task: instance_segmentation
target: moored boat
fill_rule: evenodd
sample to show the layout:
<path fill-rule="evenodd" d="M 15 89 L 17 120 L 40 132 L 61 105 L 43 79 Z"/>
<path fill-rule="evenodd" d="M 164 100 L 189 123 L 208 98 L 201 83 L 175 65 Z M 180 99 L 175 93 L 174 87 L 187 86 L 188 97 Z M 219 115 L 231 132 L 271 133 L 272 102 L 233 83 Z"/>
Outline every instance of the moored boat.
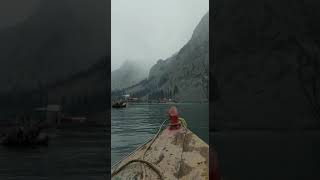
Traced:
<path fill-rule="evenodd" d="M 47 146 L 49 141 L 49 137 L 46 133 L 40 132 L 41 130 L 41 128 L 26 128 L 20 127 L 17 129 L 13 129 L 10 133 L 6 134 L 3 135 L 0 140 L 0 144 L 4 145 L 5 146 L 17 146 L 21 147 L 34 146 Z"/>
<path fill-rule="evenodd" d="M 112 106 L 114 108 L 124 108 L 128 105 L 127 104 L 126 102 L 115 102 L 117 103 L 113 103 Z"/>
<path fill-rule="evenodd" d="M 161 132 L 161 128 L 154 138 L 143 145 L 113 166 L 111 171 L 112 171 L 112 180 L 125 179 L 160 179 L 164 180 L 183 179 L 185 180 L 190 179 L 204 180 L 209 178 L 209 146 L 195 134 L 187 128 L 182 118 L 171 119 L 170 125 Z"/>

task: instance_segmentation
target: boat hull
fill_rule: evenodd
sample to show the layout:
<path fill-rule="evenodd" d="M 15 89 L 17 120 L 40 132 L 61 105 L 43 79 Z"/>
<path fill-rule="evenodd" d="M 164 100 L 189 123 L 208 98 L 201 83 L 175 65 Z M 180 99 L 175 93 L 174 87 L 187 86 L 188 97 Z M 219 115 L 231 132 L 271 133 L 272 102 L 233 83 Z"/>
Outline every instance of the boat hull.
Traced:
<path fill-rule="evenodd" d="M 181 128 L 178 130 L 169 130 L 167 127 L 154 141 L 150 141 L 139 148 L 125 159 L 121 161 L 112 168 L 112 179 L 116 180 L 119 179 L 169 179 L 167 180 L 178 179 L 184 180 L 195 179 L 200 180 L 209 179 L 209 173 L 208 169 L 209 163 L 209 146 L 193 133 L 189 130 L 185 128 Z"/>
<path fill-rule="evenodd" d="M 19 147 L 36 146 L 48 146 L 49 140 L 49 136 L 45 134 L 41 133 L 36 137 L 31 139 L 23 139 L 15 137 L 6 136 L 1 139 L 0 144 L 5 145 L 3 146 L 14 147 Z"/>
<path fill-rule="evenodd" d="M 126 108 L 127 104 L 128 103 L 123 103 L 121 104 L 114 104 L 113 103 L 112 108 Z"/>

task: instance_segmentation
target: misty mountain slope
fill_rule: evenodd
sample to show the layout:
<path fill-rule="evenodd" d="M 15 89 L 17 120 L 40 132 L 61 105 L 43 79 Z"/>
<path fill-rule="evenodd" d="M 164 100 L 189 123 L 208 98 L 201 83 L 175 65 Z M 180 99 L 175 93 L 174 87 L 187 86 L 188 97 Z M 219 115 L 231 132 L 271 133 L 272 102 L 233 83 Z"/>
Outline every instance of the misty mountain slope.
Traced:
<path fill-rule="evenodd" d="M 105 42 L 108 41 L 107 36 L 108 32 L 105 11 L 106 3 L 102 1 L 97 1 L 88 3 L 85 1 L 73 1 L 69 0 L 65 1 L 60 0 L 56 1 L 42 0 L 35 11 L 29 18 L 15 26 L 5 29 L 0 29 L 0 81 L 2 84 L 0 92 L 6 92 L 15 89 L 23 90 L 35 88 L 40 84 L 49 84 L 60 79 L 65 79 L 71 74 L 84 70 L 95 63 L 97 59 L 107 54 L 107 46 Z"/>
<path fill-rule="evenodd" d="M 165 96 L 174 98 L 180 101 L 200 101 L 208 98 L 208 81 L 209 49 L 209 13 L 207 13 L 201 20 L 194 31 L 192 37 L 186 45 L 177 53 L 165 60 L 158 60 L 156 64 L 150 69 L 148 80 L 133 87 L 125 90 L 128 92 L 138 96 L 142 96 L 152 98 L 163 97 Z"/>
<path fill-rule="evenodd" d="M 111 72 L 111 90 L 119 90 L 130 87 L 131 86 L 138 83 L 139 82 L 148 77 L 148 71 L 143 67 L 137 63 L 136 63 L 132 61 L 125 61 L 120 68 Z"/>
<path fill-rule="evenodd" d="M 216 86 L 218 94 L 215 101 L 215 126 L 218 130 L 226 128 L 311 128 L 320 127 L 319 90 L 320 79 L 319 75 L 320 31 L 319 21 L 320 13 L 317 9 L 320 5 L 318 1 L 312 1 L 304 2 L 300 1 L 260 2 L 248 0 L 244 1 L 231 1 L 227 3 L 222 2 L 216 4 L 217 8 L 217 15 L 214 21 L 214 40 L 215 54 L 214 52 Z"/>

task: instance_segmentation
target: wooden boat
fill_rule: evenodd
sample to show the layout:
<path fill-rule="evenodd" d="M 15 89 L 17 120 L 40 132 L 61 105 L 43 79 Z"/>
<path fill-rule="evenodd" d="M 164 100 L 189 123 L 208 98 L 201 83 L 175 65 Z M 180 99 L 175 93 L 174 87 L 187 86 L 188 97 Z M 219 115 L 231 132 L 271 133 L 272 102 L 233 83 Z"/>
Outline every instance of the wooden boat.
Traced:
<path fill-rule="evenodd" d="M 48 145 L 49 137 L 46 135 L 39 135 L 38 137 L 32 140 L 26 141 L 28 140 L 22 140 L 14 139 L 4 138 L 1 140 L 1 144 L 5 146 L 46 146 Z"/>
<path fill-rule="evenodd" d="M 113 106 L 111 107 L 116 108 L 124 108 L 128 105 L 127 104 L 126 102 L 117 102 L 111 105 Z"/>
<path fill-rule="evenodd" d="M 40 133 L 29 131 L 31 132 L 13 131 L 11 133 L 4 135 L 3 136 L 0 140 L 0 144 L 1 144 L 5 146 L 46 146 L 48 145 L 49 137 L 46 133 Z"/>
<path fill-rule="evenodd" d="M 152 139 L 125 158 L 113 166 L 111 170 L 113 180 L 128 179 L 147 179 L 154 180 L 158 179 L 165 180 L 175 180 L 173 179 L 188 180 L 192 179 L 201 180 L 205 180 L 209 179 L 209 146 L 196 135 L 188 129 L 182 126 L 182 127 L 176 130 L 170 130 L 168 127 Z"/>

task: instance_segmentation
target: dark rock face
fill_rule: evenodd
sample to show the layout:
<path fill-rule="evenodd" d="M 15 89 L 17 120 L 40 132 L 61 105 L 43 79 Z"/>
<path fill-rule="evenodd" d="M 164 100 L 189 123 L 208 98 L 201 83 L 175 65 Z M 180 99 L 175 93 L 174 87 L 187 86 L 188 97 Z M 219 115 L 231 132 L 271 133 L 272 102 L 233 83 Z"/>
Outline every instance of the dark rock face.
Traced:
<path fill-rule="evenodd" d="M 151 68 L 149 75 L 149 79 L 153 79 L 153 83 L 159 88 L 173 93 L 175 98 L 182 101 L 199 101 L 208 98 L 208 80 L 209 46 L 209 13 L 206 13 L 195 29 L 193 33 L 192 37 L 188 43 L 183 47 L 173 56 L 163 61 L 158 61 L 158 63 Z"/>
<path fill-rule="evenodd" d="M 26 19 L 15 26 L 5 29 L 0 29 L 0 81 L 2 85 L 0 88 L 0 93 L 3 93 L 14 90 L 27 90 L 59 80 L 67 78 L 71 74 L 85 70 L 90 66 L 96 63 L 98 59 L 107 54 L 109 50 L 107 47 L 108 37 L 108 20 L 106 17 L 107 2 L 98 0 L 93 2 L 68 0 L 66 1 L 57 0 L 59 1 L 42 0 L 33 14 Z"/>
<path fill-rule="evenodd" d="M 216 86 L 220 95 L 216 94 L 215 109 L 215 128 L 219 129 L 228 128 L 292 128 L 315 127 L 320 121 L 317 116 L 317 103 L 314 99 L 318 93 L 314 93 L 312 89 L 316 88 L 315 92 L 318 91 L 319 77 L 318 70 L 311 67 L 320 60 L 315 57 L 319 55 L 319 26 L 316 22 L 320 15 L 315 9 L 319 3 L 315 1 L 302 2 L 298 1 L 283 1 L 279 2 L 269 1 L 259 2 L 248 0 L 239 2 L 234 1 L 222 2 L 216 2 L 216 9 L 214 23 L 213 35 L 214 57 Z"/>
<path fill-rule="evenodd" d="M 199 101 L 208 99 L 208 82 L 209 70 L 208 66 L 209 62 L 209 13 L 207 13 L 201 20 L 195 29 L 191 38 L 188 43 L 184 46 L 176 53 L 169 58 L 164 60 L 160 59 L 150 70 L 148 80 L 142 82 L 125 90 L 126 91 L 132 94 L 138 94 L 142 96 L 156 99 L 162 97 L 172 97 L 179 101 Z"/>
<path fill-rule="evenodd" d="M 231 0 L 227 1 L 214 1 L 215 10 L 212 14 L 212 23 L 213 27 L 211 32 L 213 53 L 211 62 L 214 67 L 211 72 L 210 81 L 214 109 L 210 136 L 218 155 L 222 177 L 226 179 L 319 179 L 319 161 L 320 157 L 318 151 L 320 147 L 319 140 L 320 136 L 318 128 L 320 123 L 319 114 L 319 48 L 320 27 L 318 22 L 320 18 L 320 1 L 287 1 L 260 1 L 248 0 L 242 1 Z M 315 128 L 311 132 L 309 128 Z"/>

